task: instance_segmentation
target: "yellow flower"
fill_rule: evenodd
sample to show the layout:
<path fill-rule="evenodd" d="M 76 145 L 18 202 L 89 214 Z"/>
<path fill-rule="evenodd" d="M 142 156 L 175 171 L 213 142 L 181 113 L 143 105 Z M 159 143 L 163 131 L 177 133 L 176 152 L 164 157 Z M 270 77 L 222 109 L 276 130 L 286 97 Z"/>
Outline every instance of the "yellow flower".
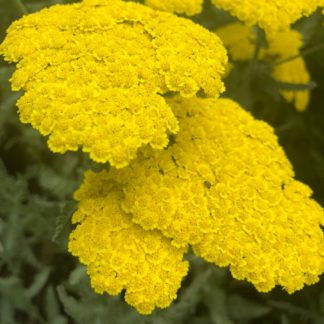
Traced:
<path fill-rule="evenodd" d="M 281 59 L 287 59 L 291 57 L 299 54 L 301 49 L 303 45 L 303 41 L 302 34 L 296 30 L 291 29 L 275 34 L 267 35 L 267 40 L 269 44 L 268 48 L 267 48 L 263 54 L 265 56 L 270 56 Z"/>
<path fill-rule="evenodd" d="M 227 11 L 234 16 L 238 17 L 243 22 L 250 26 L 257 24 L 268 33 L 279 32 L 277 31 L 287 30 L 290 26 L 292 24 L 304 16 L 308 16 L 314 12 L 319 7 L 324 5 L 323 0 L 297 0 L 293 1 L 279 0 L 274 0 L 270 1 L 266 0 L 211 0 L 214 5 L 219 8 Z"/>
<path fill-rule="evenodd" d="M 86 173 L 84 183 L 75 195 L 76 199 L 80 201 L 78 210 L 73 216 L 73 222 L 78 224 L 75 230 L 70 234 L 69 251 L 80 259 L 82 263 L 86 265 L 93 289 L 100 294 L 106 292 L 112 295 L 117 295 L 125 288 L 125 300 L 142 314 L 150 314 L 155 307 L 166 308 L 175 299 L 182 280 L 188 270 L 188 262 L 182 260 L 185 249 L 179 249 L 171 245 L 170 240 L 164 237 L 157 231 L 145 231 L 140 226 L 133 223 L 128 215 L 120 209 L 120 205 L 123 195 L 121 188 L 115 184 L 108 183 L 103 174 Z"/>
<path fill-rule="evenodd" d="M 256 38 L 252 28 L 238 22 L 234 23 L 228 24 L 216 30 L 216 34 L 220 37 L 224 45 L 228 51 L 230 58 L 234 61 L 245 61 L 249 60 L 253 57 L 255 49 L 255 44 Z"/>
<path fill-rule="evenodd" d="M 185 97 L 195 96 L 198 91 L 203 92 L 208 96 L 217 97 L 224 89 L 221 78 L 227 59 L 225 50 L 219 38 L 198 25 L 168 13 L 159 12 L 142 5 L 118 0 L 88 0 L 81 3 L 69 5 L 58 5 L 24 17 L 10 26 L 6 39 L 0 46 L 0 52 L 8 62 L 17 62 L 17 70 L 11 79 L 13 90 L 25 90 L 25 94 L 18 102 L 19 111 L 22 122 L 31 124 L 44 135 L 49 135 L 49 146 L 52 151 L 62 153 L 82 147 L 83 151 L 90 153 L 90 157 L 97 162 L 109 162 L 116 167 L 124 167 L 135 157 L 138 148 L 147 144 L 160 149 L 168 144 L 168 134 L 178 132 L 178 123 L 171 110 L 162 95 L 171 92 L 176 92 Z"/>
<path fill-rule="evenodd" d="M 311 80 L 304 59 L 300 55 L 300 50 L 303 45 L 302 35 L 297 30 L 290 30 L 279 32 L 275 34 L 267 35 L 268 47 L 260 51 L 259 59 L 272 63 L 287 60 L 286 62 L 274 65 L 272 73 L 273 78 L 280 82 L 292 84 L 308 84 Z M 224 45 L 227 49 L 232 61 L 246 61 L 252 59 L 254 55 L 256 38 L 252 28 L 246 25 L 239 23 L 233 23 L 220 28 L 216 32 L 218 36 L 222 39 Z M 298 111 L 303 111 L 307 108 L 310 98 L 310 90 L 297 90 L 291 91 L 284 90 L 280 92 L 288 102 L 292 102 Z M 291 59 L 296 56 L 298 57 Z"/>
<path fill-rule="evenodd" d="M 145 0 L 145 4 L 155 9 L 180 14 L 185 14 L 189 16 L 192 16 L 198 14 L 202 11 L 203 0 L 166 0 L 168 1 L 162 0 Z"/>
<path fill-rule="evenodd" d="M 180 131 L 166 150 L 159 151 L 148 148 L 142 149 L 139 157 L 126 168 L 120 170 L 112 169 L 108 173 L 104 172 L 98 176 L 106 179 L 108 188 L 113 183 L 118 183 L 123 190 L 124 196 L 120 203 L 124 211 L 131 216 L 133 221 L 149 231 L 159 230 L 172 241 L 173 247 L 184 248 L 191 244 L 195 253 L 203 258 L 220 266 L 229 266 L 234 278 L 249 280 L 260 291 L 269 291 L 276 285 L 281 285 L 290 293 L 318 280 L 318 276 L 324 272 L 324 238 L 320 225 L 324 223 L 324 211 L 311 197 L 311 190 L 305 185 L 295 180 L 292 167 L 278 143 L 271 127 L 264 122 L 257 121 L 234 102 L 226 99 L 177 99 L 169 100 L 180 122 Z"/>
<path fill-rule="evenodd" d="M 301 57 L 299 57 L 281 64 L 275 66 L 273 71 L 273 75 L 274 79 L 284 83 L 293 84 L 308 84 L 310 81 L 310 76 L 307 69 L 304 59 Z M 304 111 L 307 107 L 309 103 L 310 99 L 310 90 L 300 90 L 296 91 L 292 90 L 282 90 L 281 93 L 284 98 L 289 102 L 293 102 L 295 106 L 298 111 Z"/>

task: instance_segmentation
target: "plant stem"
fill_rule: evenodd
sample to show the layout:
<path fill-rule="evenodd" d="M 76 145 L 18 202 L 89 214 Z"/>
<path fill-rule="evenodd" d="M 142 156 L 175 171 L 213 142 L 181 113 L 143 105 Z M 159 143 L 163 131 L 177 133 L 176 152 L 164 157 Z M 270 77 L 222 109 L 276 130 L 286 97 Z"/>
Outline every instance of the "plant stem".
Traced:
<path fill-rule="evenodd" d="M 261 48 L 264 47 L 264 35 L 262 30 L 257 26 L 255 28 L 256 37 L 256 41 L 254 55 L 253 60 L 256 61 L 259 59 L 259 56 Z"/>
<path fill-rule="evenodd" d="M 21 15 L 25 15 L 28 14 L 28 11 L 24 4 L 20 1 L 22 0 L 12 0 L 14 4 L 14 5 L 17 9 Z"/>
<path fill-rule="evenodd" d="M 252 74 L 253 74 L 254 71 L 256 66 L 258 63 L 261 49 L 264 47 L 265 47 L 265 43 L 266 41 L 264 33 L 260 27 L 256 26 L 255 25 L 255 30 L 254 30 L 256 35 L 255 46 L 255 48 L 252 60 L 250 60 L 249 67 L 249 73 Z"/>

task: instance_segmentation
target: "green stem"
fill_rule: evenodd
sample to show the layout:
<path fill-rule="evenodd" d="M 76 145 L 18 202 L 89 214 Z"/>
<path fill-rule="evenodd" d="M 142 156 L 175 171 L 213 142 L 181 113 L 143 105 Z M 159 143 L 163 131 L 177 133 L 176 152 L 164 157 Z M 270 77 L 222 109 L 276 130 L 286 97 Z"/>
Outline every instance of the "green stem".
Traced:
<path fill-rule="evenodd" d="M 25 15 L 28 14 L 28 11 L 24 4 L 20 1 L 22 0 L 12 0 L 15 6 L 21 15 Z"/>
<path fill-rule="evenodd" d="M 287 302 L 283 302 L 279 301 L 270 300 L 266 303 L 271 307 L 286 311 L 292 314 L 303 316 L 314 321 L 321 323 L 323 323 L 323 316 L 319 314 L 293 305 Z"/>
<path fill-rule="evenodd" d="M 253 60 L 256 61 L 260 58 L 259 57 L 260 51 L 264 44 L 263 45 L 264 40 L 263 33 L 262 35 L 262 31 L 258 26 L 254 27 L 257 29 L 255 30 L 256 36 L 256 41 L 254 55 Z"/>
<path fill-rule="evenodd" d="M 265 37 L 264 33 L 260 27 L 256 26 L 254 27 L 256 36 L 255 44 L 255 48 L 253 57 L 249 64 L 249 71 L 250 75 L 253 74 L 254 71 L 259 59 L 260 52 L 263 47 L 265 47 Z"/>

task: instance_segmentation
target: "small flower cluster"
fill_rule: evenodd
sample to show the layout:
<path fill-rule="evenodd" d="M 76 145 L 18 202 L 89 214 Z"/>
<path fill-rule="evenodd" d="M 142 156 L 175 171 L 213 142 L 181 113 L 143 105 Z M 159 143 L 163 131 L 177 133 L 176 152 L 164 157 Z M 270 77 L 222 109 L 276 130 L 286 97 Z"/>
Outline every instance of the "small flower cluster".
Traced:
<path fill-rule="evenodd" d="M 221 77 L 228 58 L 219 38 L 198 25 L 170 14 L 156 11 L 142 5 L 115 0 L 98 1 L 92 0 L 77 4 L 56 6 L 24 17 L 9 28 L 7 37 L 0 47 L 0 52 L 7 61 L 17 63 L 17 70 L 11 79 L 13 90 L 25 89 L 25 94 L 18 102 L 21 122 L 30 123 L 44 135 L 49 135 L 48 145 L 52 151 L 63 153 L 69 150 L 76 151 L 80 147 L 97 162 L 108 163 L 119 168 L 126 166 L 134 158 L 139 147 L 148 144 L 155 148 L 161 149 L 168 144 L 168 133 L 177 133 L 178 123 L 162 95 L 168 92 L 177 92 L 186 97 L 194 97 L 199 90 L 210 96 L 217 97 L 224 89 Z"/>
<path fill-rule="evenodd" d="M 260 49 L 259 58 L 260 60 L 271 63 L 280 63 L 273 66 L 272 75 L 276 81 L 289 84 L 308 84 L 310 81 L 310 76 L 303 58 L 300 53 L 300 50 L 303 45 L 302 35 L 297 30 L 289 29 L 289 30 L 267 35 L 268 47 Z M 217 35 L 221 38 L 224 44 L 227 49 L 232 62 L 239 61 L 250 61 L 254 56 L 256 45 L 256 36 L 252 28 L 246 25 L 239 23 L 232 23 L 220 28 L 216 31 Z M 309 102 L 310 96 L 309 90 L 299 90 L 295 91 L 289 90 L 282 90 L 281 93 L 286 100 L 293 103 L 298 111 L 304 111 L 307 107 Z"/>
<path fill-rule="evenodd" d="M 141 227 L 132 222 L 130 216 L 123 211 L 120 203 L 123 197 L 122 189 L 119 185 L 106 181 L 105 177 L 100 174 L 86 173 L 84 183 L 76 193 L 75 198 L 80 201 L 78 210 L 73 217 L 73 223 L 79 224 L 70 236 L 69 251 L 79 257 L 80 261 L 87 266 L 87 272 L 91 279 L 91 284 L 95 291 L 100 294 L 107 292 L 111 295 L 118 295 L 124 288 L 126 291 L 125 300 L 143 314 L 150 314 L 155 307 L 166 308 L 175 297 L 180 286 L 182 278 L 188 273 L 188 262 L 183 260 L 184 249 L 179 249 L 171 245 L 169 240 L 157 231 L 146 231 Z"/>

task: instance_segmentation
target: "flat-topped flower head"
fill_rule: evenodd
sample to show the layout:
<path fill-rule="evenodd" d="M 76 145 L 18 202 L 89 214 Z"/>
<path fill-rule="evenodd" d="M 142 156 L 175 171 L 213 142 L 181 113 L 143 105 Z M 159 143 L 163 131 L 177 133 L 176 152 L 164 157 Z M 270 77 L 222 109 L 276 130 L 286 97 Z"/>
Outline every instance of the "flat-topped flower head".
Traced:
<path fill-rule="evenodd" d="M 24 123 L 30 123 L 44 135 L 49 135 L 48 144 L 52 151 L 63 153 L 69 150 L 76 150 L 81 147 L 83 151 L 90 153 L 90 157 L 97 162 L 109 162 L 118 168 L 126 166 L 135 156 L 138 148 L 147 144 L 160 149 L 168 144 L 168 134 L 178 132 L 178 122 L 162 95 L 171 92 L 176 92 L 185 97 L 195 96 L 197 92 L 203 92 L 208 96 L 216 97 L 224 90 L 221 78 L 227 58 L 225 49 L 218 37 L 193 22 L 168 13 L 156 11 L 143 5 L 117 0 L 88 0 L 80 3 L 69 5 L 57 5 L 27 16 L 12 24 L 4 41 L 0 46 L 0 52 L 8 62 L 17 63 L 17 70 L 13 75 L 11 81 L 14 90 L 25 90 L 24 94 L 18 102 L 20 117 Z"/>
<path fill-rule="evenodd" d="M 170 241 L 157 231 L 145 231 L 140 226 L 133 223 L 130 218 L 119 206 L 123 196 L 122 190 L 118 186 L 110 185 L 101 174 L 86 173 L 85 180 L 83 184 L 76 194 L 76 198 L 79 202 L 79 208 L 73 216 L 73 222 L 78 224 L 75 230 L 70 234 L 69 251 L 80 259 L 80 262 L 87 266 L 87 272 L 91 280 L 91 285 L 96 292 L 102 294 L 106 292 L 111 295 L 116 295 L 125 289 L 125 300 L 142 314 L 150 314 L 156 307 L 163 308 L 168 307 L 177 295 L 177 291 L 180 287 L 182 278 L 188 273 L 188 262 L 183 260 L 184 249 L 179 249 L 171 245 Z"/>
<path fill-rule="evenodd" d="M 311 79 L 304 59 L 301 55 L 300 50 L 303 45 L 302 34 L 295 30 L 289 29 L 289 30 L 267 35 L 268 47 L 260 49 L 259 59 L 266 62 L 273 63 L 282 61 L 283 63 L 273 65 L 272 76 L 276 81 L 289 84 L 305 85 L 310 83 Z M 217 35 L 222 39 L 224 46 L 228 49 L 229 57 L 233 62 L 238 61 L 238 62 L 251 60 L 254 55 L 256 44 L 256 36 L 252 28 L 241 23 L 233 23 L 224 26 L 216 30 Z M 310 98 L 310 90 L 280 90 L 281 93 L 285 100 L 294 104 L 296 110 L 303 111 L 307 108 Z"/>
<path fill-rule="evenodd" d="M 269 291 L 276 285 L 281 285 L 290 293 L 318 280 L 319 275 L 324 272 L 324 238 L 320 225 L 324 223 L 324 211 L 311 197 L 311 190 L 305 185 L 295 180 L 291 165 L 283 152 L 271 127 L 264 122 L 256 120 L 233 101 L 225 99 L 179 99 L 169 100 L 180 122 L 180 131 L 167 149 L 160 151 L 144 148 L 138 158 L 126 168 L 101 173 L 101 177 L 106 179 L 106 187 L 116 182 L 121 186 L 124 196 L 120 203 L 124 211 L 128 213 L 134 222 L 142 226 L 146 230 L 158 230 L 171 240 L 175 247 L 184 248 L 191 244 L 195 253 L 203 258 L 220 266 L 229 266 L 234 278 L 249 280 L 260 291 Z"/>
<path fill-rule="evenodd" d="M 218 8 L 225 10 L 250 26 L 257 24 L 268 33 L 275 33 L 279 31 L 286 30 L 295 22 L 304 16 L 308 16 L 314 12 L 319 7 L 324 6 L 323 0 L 270 0 L 272 1 L 264 0 L 211 0 L 212 3 Z"/>
<path fill-rule="evenodd" d="M 184 14 L 190 16 L 192 16 L 198 14 L 202 11 L 203 0 L 149 0 L 145 0 L 145 4 L 155 9 L 180 14 Z"/>

